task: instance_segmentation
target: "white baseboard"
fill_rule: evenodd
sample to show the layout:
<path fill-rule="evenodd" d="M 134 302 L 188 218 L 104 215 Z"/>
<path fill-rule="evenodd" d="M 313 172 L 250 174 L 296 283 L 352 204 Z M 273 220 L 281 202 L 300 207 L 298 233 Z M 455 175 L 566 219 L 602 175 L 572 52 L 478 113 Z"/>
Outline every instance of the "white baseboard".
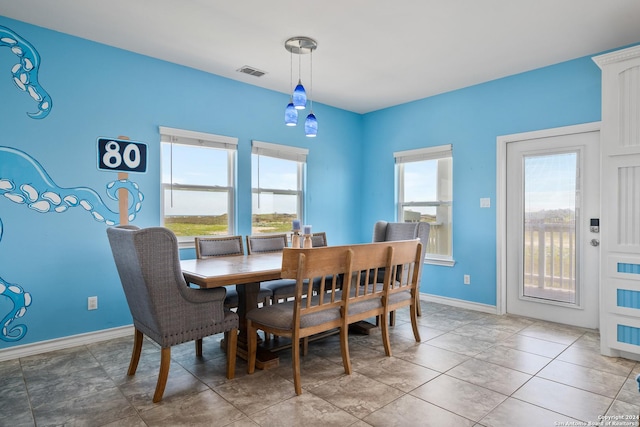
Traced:
<path fill-rule="evenodd" d="M 133 325 L 119 327 L 55 339 L 17 346 L 12 347 L 0 350 L 0 362 L 17 358 L 30 356 L 52 351 L 74 347 L 127 336 L 133 336 L 134 330 Z M 420 300 L 427 301 L 472 310 L 493 314 L 496 314 L 496 307 L 494 306 L 428 294 L 420 293 Z"/>
<path fill-rule="evenodd" d="M 87 333 L 28 344 L 22 345 L 0 350 L 0 362 L 17 358 L 35 355 L 47 352 L 74 347 L 76 346 L 94 343 L 127 336 L 133 336 L 134 332 L 133 325 L 119 327 Z"/>
<path fill-rule="evenodd" d="M 431 294 L 419 293 L 420 300 L 425 301 L 437 303 L 471 310 L 478 311 L 491 314 L 497 314 L 497 307 L 495 306 L 451 298 L 433 295 Z"/>

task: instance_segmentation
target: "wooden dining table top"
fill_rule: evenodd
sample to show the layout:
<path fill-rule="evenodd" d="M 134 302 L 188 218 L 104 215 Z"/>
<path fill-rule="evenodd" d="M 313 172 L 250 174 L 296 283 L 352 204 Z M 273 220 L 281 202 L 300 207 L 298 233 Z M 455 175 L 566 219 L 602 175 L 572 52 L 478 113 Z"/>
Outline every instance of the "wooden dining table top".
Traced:
<path fill-rule="evenodd" d="M 279 279 L 281 276 L 282 256 L 281 252 L 246 255 L 230 256 L 185 260 L 179 261 L 186 280 L 203 288 L 211 288 L 236 284 L 242 284 Z"/>

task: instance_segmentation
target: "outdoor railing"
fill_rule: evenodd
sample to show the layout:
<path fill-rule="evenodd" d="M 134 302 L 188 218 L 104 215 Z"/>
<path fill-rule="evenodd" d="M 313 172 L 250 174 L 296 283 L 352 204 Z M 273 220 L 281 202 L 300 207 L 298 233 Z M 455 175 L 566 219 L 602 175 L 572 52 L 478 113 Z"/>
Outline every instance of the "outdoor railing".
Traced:
<path fill-rule="evenodd" d="M 576 281 L 576 269 L 575 260 L 576 244 L 575 221 L 556 223 L 546 223 L 540 220 L 525 221 L 524 242 L 524 287 L 535 287 L 539 289 L 547 289 L 569 291 L 575 291 Z"/>

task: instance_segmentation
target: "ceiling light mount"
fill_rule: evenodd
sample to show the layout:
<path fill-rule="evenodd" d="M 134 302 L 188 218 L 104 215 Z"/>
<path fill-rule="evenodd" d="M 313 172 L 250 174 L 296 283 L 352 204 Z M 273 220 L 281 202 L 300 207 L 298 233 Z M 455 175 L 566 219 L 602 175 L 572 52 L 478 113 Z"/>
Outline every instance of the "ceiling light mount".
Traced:
<path fill-rule="evenodd" d="M 317 48 L 317 43 L 314 39 L 307 37 L 301 36 L 296 37 L 289 38 L 285 43 L 285 49 L 291 53 L 301 55 L 310 53 Z"/>
<path fill-rule="evenodd" d="M 310 84 L 309 89 L 310 111 L 305 121 L 304 128 L 306 137 L 316 137 L 318 129 L 318 122 L 313 111 L 313 102 L 311 96 L 311 91 L 313 79 L 313 52 L 317 47 L 317 41 L 308 37 L 298 36 L 287 39 L 285 43 L 285 48 L 290 54 L 291 76 L 291 86 L 293 86 L 293 54 L 299 55 L 298 60 L 298 83 L 291 95 L 290 101 L 285 110 L 285 122 L 286 126 L 296 126 L 298 119 L 298 111 L 306 109 L 307 103 L 307 94 L 301 80 L 301 55 L 310 54 Z"/>

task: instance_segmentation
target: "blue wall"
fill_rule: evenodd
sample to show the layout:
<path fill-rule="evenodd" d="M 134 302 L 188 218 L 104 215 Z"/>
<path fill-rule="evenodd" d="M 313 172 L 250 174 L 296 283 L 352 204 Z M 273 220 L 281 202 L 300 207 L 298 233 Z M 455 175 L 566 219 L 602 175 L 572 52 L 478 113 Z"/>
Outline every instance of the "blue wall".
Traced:
<path fill-rule="evenodd" d="M 145 197 L 142 208 L 132 224 L 144 227 L 160 224 L 159 125 L 238 137 L 238 234 L 251 234 L 251 139 L 308 148 L 308 191 L 306 223 L 312 224 L 315 230 L 326 230 L 331 244 L 352 242 L 361 236 L 352 225 L 360 219 L 359 202 L 362 115 L 314 103 L 314 111 L 321 125 L 316 139 L 304 138 L 303 129 L 283 126 L 283 117 L 288 95 L 262 89 L 217 76 L 0 17 L 0 25 L 10 29 L 32 44 L 42 57 L 38 81 L 53 99 L 53 107 L 48 117 L 37 121 L 29 117 L 26 112 L 37 112 L 37 103 L 14 85 L 10 71 L 19 58 L 7 47 L 0 47 L 0 146 L 19 149 L 37 161 L 59 187 L 88 187 L 96 191 L 110 208 L 117 211 L 117 203 L 106 196 L 106 184 L 116 179 L 116 173 L 97 169 L 96 138 L 124 135 L 148 145 L 148 168 L 145 174 L 130 174 L 130 179 L 138 184 Z M 4 227 L 0 244 L 0 281 L 20 286 L 33 297 L 25 315 L 11 324 L 28 326 L 27 334 L 17 342 L 0 341 L 0 348 L 46 340 L 130 324 L 131 319 L 107 242 L 104 223 L 94 220 L 88 212 L 78 206 L 63 213 L 41 213 L 3 197 L 0 192 L 0 219 Z M 0 319 L 14 306 L 8 298 L 0 298 Z M 99 309 L 87 311 L 87 297 L 98 295 Z M 11 173 L 9 165 L 0 163 L 0 179 Z"/>
<path fill-rule="evenodd" d="M 363 212 L 361 233 L 363 238 L 371 234 L 371 226 L 377 219 L 396 220 L 394 201 L 394 165 L 393 152 L 443 144 L 453 144 L 453 256 L 456 262 L 454 267 L 425 265 L 421 292 L 490 305 L 496 305 L 496 137 L 503 135 L 583 123 L 600 120 L 601 102 L 600 70 L 589 57 L 571 61 L 367 114 L 364 120 L 364 159 L 367 166 L 363 171 L 362 193 L 367 205 Z M 480 208 L 480 198 L 491 198 L 491 208 Z M 471 274 L 471 285 L 463 285 L 463 274 Z"/>
<path fill-rule="evenodd" d="M 130 174 L 145 196 L 143 207 L 133 223 L 142 227 L 160 224 L 159 149 L 158 125 L 238 137 L 238 234 L 250 234 L 251 224 L 250 169 L 252 139 L 309 148 L 306 222 L 328 233 L 330 244 L 369 242 L 375 220 L 395 220 L 393 151 L 451 143 L 454 151 L 454 267 L 425 266 L 422 292 L 491 305 L 495 305 L 496 261 L 495 256 L 496 136 L 600 120 L 600 72 L 596 65 L 587 57 L 363 115 L 313 103 L 321 127 L 317 139 L 305 139 L 301 129 L 282 126 L 283 111 L 289 96 L 0 17 L 0 25 L 11 29 L 34 45 L 42 57 L 39 81 L 53 98 L 53 108 L 47 118 L 34 121 L 25 113 L 37 111 L 35 101 L 14 86 L 9 72 L 18 59 L 7 47 L 0 48 L 0 96 L 0 146 L 18 148 L 34 158 L 60 187 L 88 187 L 98 192 L 113 211 L 118 206 L 104 195 L 107 183 L 115 179 L 115 173 L 97 170 L 96 138 L 124 135 L 149 145 L 149 165 L 146 174 Z M 106 240 L 106 224 L 96 221 L 80 207 L 61 213 L 41 213 L 0 196 L 0 218 L 4 227 L 0 244 L 0 280 L 19 285 L 34 298 L 25 315 L 12 324 L 26 324 L 28 332 L 19 342 L 0 341 L 0 348 L 4 348 L 130 324 L 131 320 Z M 10 300 L 0 297 L 0 318 L 13 309 Z M 99 310 L 87 311 L 87 296 L 99 296 Z M 479 209 L 480 197 L 491 197 L 491 209 Z M 472 275 L 472 286 L 462 286 L 462 274 Z M 10 168 L 0 163 L 0 179 Z M 250 105 L 241 104 L 241 99 L 251 99 Z"/>

